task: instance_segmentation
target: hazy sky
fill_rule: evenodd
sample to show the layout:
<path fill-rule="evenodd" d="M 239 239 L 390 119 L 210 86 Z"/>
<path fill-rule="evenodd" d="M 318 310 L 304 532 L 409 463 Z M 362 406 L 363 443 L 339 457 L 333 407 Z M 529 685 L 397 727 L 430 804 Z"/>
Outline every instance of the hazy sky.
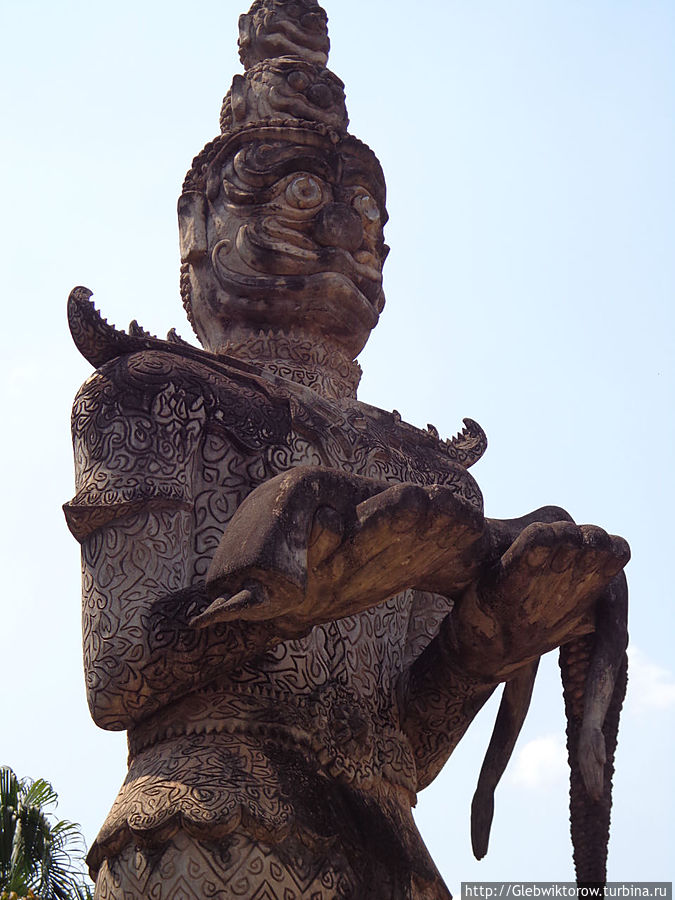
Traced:
<path fill-rule="evenodd" d="M 491 516 L 516 516 L 549 502 L 564 506 L 581 522 L 592 522 L 627 537 L 632 546 L 630 691 L 620 732 L 609 870 L 611 879 L 673 879 L 674 600 L 669 569 L 673 553 L 669 514 L 675 504 L 673 398 L 674 321 L 675 4 L 670 0 L 440 0 L 415 5 L 394 0 L 325 0 L 333 48 L 329 65 L 345 82 L 352 132 L 374 147 L 388 177 L 391 254 L 385 268 L 387 308 L 363 355 L 362 399 L 450 437 L 467 415 L 482 423 L 491 445 L 474 470 Z M 111 3 L 1 0 L 1 58 L 4 288 L 2 375 L 3 420 L 2 613 L 3 713 L 0 758 L 23 776 L 50 778 L 61 798 L 60 815 L 80 821 L 91 842 L 125 773 L 125 737 L 100 731 L 89 720 L 84 697 L 79 628 L 79 554 L 59 508 L 73 494 L 69 418 L 73 394 L 91 370 L 69 340 L 65 300 L 74 284 L 87 284 L 107 319 L 123 327 L 133 318 L 160 336 L 173 326 L 192 340 L 179 299 L 176 201 L 189 160 L 217 133 L 220 102 L 239 66 L 235 47 L 240 2 L 121 0 Z M 481 864 L 472 859 L 469 838 L 469 806 L 497 708 L 486 707 L 437 781 L 420 796 L 418 823 L 441 870 L 457 896 L 462 879 L 572 879 L 562 705 L 556 659 L 550 658 L 539 679 L 531 712 L 498 794 L 490 852 Z"/>

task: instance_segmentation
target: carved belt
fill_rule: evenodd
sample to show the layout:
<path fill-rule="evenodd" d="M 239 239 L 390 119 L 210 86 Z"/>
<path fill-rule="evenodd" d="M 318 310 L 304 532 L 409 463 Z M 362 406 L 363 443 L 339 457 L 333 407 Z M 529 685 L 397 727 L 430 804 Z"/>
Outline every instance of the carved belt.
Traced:
<path fill-rule="evenodd" d="M 135 760 L 160 743 L 188 737 L 194 742 L 201 735 L 240 735 L 248 742 L 253 740 L 263 754 L 266 742 L 300 749 L 316 760 L 326 773 L 365 789 L 383 780 L 415 796 L 416 774 L 414 759 L 408 741 L 400 730 L 382 715 L 370 710 L 348 689 L 331 682 L 303 694 L 282 694 L 266 686 L 254 685 L 207 689 L 185 697 L 139 724 L 128 733 L 130 760 Z"/>

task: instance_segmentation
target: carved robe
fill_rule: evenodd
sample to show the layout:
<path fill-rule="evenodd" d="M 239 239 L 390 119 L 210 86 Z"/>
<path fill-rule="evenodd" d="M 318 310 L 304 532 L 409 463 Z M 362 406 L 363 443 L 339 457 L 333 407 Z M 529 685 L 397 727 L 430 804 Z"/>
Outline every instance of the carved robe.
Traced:
<path fill-rule="evenodd" d="M 475 683 L 454 672 L 442 624 L 453 604 L 448 598 L 409 590 L 363 613 L 315 627 L 297 638 L 277 633 L 274 621 L 214 626 L 210 631 L 194 631 L 187 622 L 208 605 L 203 578 L 228 522 L 246 495 L 268 479 L 295 466 L 323 466 L 392 483 L 446 484 L 481 510 L 482 496 L 445 443 L 400 421 L 399 417 L 350 399 L 339 376 L 316 386 L 322 393 L 249 364 L 168 345 L 115 358 L 93 374 L 78 393 L 73 411 L 77 496 L 65 507 L 69 526 L 82 545 L 84 592 L 83 624 L 88 695 L 93 718 L 104 728 L 129 730 L 129 774 L 88 858 L 100 897 L 401 897 L 449 897 L 412 819 L 417 790 L 432 781 L 494 686 Z"/>

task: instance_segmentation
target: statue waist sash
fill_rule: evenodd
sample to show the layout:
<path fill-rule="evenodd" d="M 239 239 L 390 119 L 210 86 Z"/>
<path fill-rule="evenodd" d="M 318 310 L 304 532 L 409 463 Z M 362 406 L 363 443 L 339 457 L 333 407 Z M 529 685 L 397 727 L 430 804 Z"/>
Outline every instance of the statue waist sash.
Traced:
<path fill-rule="evenodd" d="M 323 820 L 332 790 L 340 795 L 334 802 L 343 803 L 351 788 L 369 803 L 392 811 L 389 818 L 408 819 L 415 800 L 416 767 L 408 741 L 392 721 L 370 709 L 348 689 L 331 682 L 308 693 L 286 694 L 261 685 L 239 685 L 230 689 L 212 688 L 191 694 L 138 724 L 129 734 L 129 772 L 91 852 L 90 863 L 94 869 L 104 857 L 116 855 L 130 842 L 162 845 L 179 829 L 211 841 L 241 829 L 272 844 L 282 840 L 300 825 L 310 833 L 330 832 L 331 824 Z M 305 785 L 301 805 L 324 809 L 322 822 L 308 822 L 307 810 L 298 810 L 298 783 Z"/>

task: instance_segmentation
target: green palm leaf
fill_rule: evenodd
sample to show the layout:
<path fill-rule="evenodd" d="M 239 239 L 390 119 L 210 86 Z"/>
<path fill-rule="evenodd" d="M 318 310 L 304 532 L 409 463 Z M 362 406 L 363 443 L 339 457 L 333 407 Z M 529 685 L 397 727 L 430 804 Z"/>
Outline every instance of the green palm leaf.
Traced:
<path fill-rule="evenodd" d="M 14 891 L 21 897 L 30 889 L 41 900 L 92 900 L 92 893 L 85 881 L 80 866 L 84 858 L 84 842 L 77 824 L 67 821 L 53 821 L 53 815 L 49 809 L 57 804 L 57 795 L 50 783 L 43 779 L 34 780 L 19 780 L 11 769 L 0 766 L 0 891 Z"/>

